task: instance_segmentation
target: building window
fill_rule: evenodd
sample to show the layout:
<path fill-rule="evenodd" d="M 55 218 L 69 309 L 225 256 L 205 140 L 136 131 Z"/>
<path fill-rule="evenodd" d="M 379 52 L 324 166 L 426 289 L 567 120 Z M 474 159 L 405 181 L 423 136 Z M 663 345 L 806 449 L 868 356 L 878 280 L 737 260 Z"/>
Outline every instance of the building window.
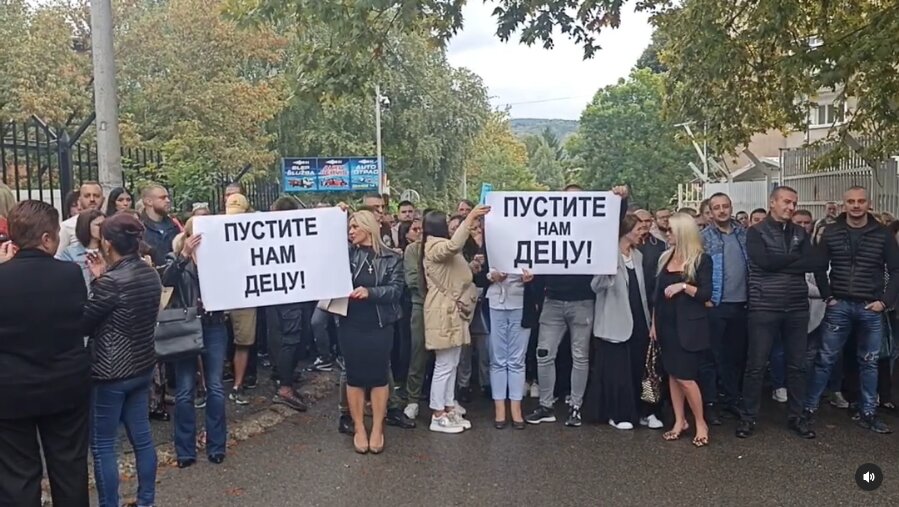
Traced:
<path fill-rule="evenodd" d="M 809 110 L 809 127 L 820 127 L 825 126 L 829 127 L 844 122 L 845 118 L 845 106 L 841 103 L 835 104 L 824 104 L 811 106 Z"/>

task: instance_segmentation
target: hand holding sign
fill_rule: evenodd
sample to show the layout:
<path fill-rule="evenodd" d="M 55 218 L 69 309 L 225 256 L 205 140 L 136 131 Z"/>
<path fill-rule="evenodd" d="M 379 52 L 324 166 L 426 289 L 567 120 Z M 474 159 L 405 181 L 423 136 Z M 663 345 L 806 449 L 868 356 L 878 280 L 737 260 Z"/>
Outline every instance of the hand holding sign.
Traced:
<path fill-rule="evenodd" d="M 522 281 L 525 283 L 529 283 L 534 280 L 534 276 L 529 270 L 525 269 L 522 269 Z"/>
<path fill-rule="evenodd" d="M 356 299 L 363 300 L 369 298 L 369 290 L 365 287 L 357 287 L 350 293 L 349 298 L 352 299 Z"/>
<path fill-rule="evenodd" d="M 188 259 L 192 257 L 201 243 L 202 235 L 194 234 L 185 241 L 180 254 L 183 258 Z"/>

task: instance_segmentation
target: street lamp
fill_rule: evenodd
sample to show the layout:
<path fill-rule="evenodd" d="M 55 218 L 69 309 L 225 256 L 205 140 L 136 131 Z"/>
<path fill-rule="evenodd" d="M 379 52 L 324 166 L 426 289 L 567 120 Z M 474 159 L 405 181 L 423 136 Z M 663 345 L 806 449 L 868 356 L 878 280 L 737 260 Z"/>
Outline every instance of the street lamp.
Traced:
<path fill-rule="evenodd" d="M 376 150 L 377 164 L 379 175 L 379 193 L 383 193 L 383 183 L 385 179 L 382 164 L 382 146 L 381 123 L 381 111 L 382 107 L 386 109 L 390 107 L 390 101 L 388 97 L 381 95 L 379 84 L 375 84 L 375 110 L 376 132 Z"/>

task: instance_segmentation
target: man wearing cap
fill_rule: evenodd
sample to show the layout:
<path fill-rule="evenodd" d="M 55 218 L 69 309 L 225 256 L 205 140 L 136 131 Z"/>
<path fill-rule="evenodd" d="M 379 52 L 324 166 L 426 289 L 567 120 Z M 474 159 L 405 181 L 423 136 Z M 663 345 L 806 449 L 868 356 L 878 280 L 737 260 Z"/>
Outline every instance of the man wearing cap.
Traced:
<path fill-rule="evenodd" d="M 234 378 L 234 386 L 229 396 L 230 400 L 239 405 L 247 405 L 249 401 L 245 394 L 244 382 L 246 375 L 251 348 L 256 341 L 257 308 L 246 308 L 229 311 L 233 331 L 235 349 L 233 362 Z M 225 209 L 226 215 L 233 215 L 247 213 L 250 208 L 247 198 L 240 193 L 227 196 Z"/>

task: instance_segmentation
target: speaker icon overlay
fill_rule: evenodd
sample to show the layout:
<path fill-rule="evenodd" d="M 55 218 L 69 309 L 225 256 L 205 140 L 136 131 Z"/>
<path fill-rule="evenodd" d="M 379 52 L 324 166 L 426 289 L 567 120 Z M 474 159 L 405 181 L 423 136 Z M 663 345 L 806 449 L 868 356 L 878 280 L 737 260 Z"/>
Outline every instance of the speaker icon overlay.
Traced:
<path fill-rule="evenodd" d="M 866 463 L 858 467 L 855 474 L 855 481 L 859 487 L 861 489 L 865 491 L 874 491 L 883 483 L 883 472 L 877 465 Z"/>

